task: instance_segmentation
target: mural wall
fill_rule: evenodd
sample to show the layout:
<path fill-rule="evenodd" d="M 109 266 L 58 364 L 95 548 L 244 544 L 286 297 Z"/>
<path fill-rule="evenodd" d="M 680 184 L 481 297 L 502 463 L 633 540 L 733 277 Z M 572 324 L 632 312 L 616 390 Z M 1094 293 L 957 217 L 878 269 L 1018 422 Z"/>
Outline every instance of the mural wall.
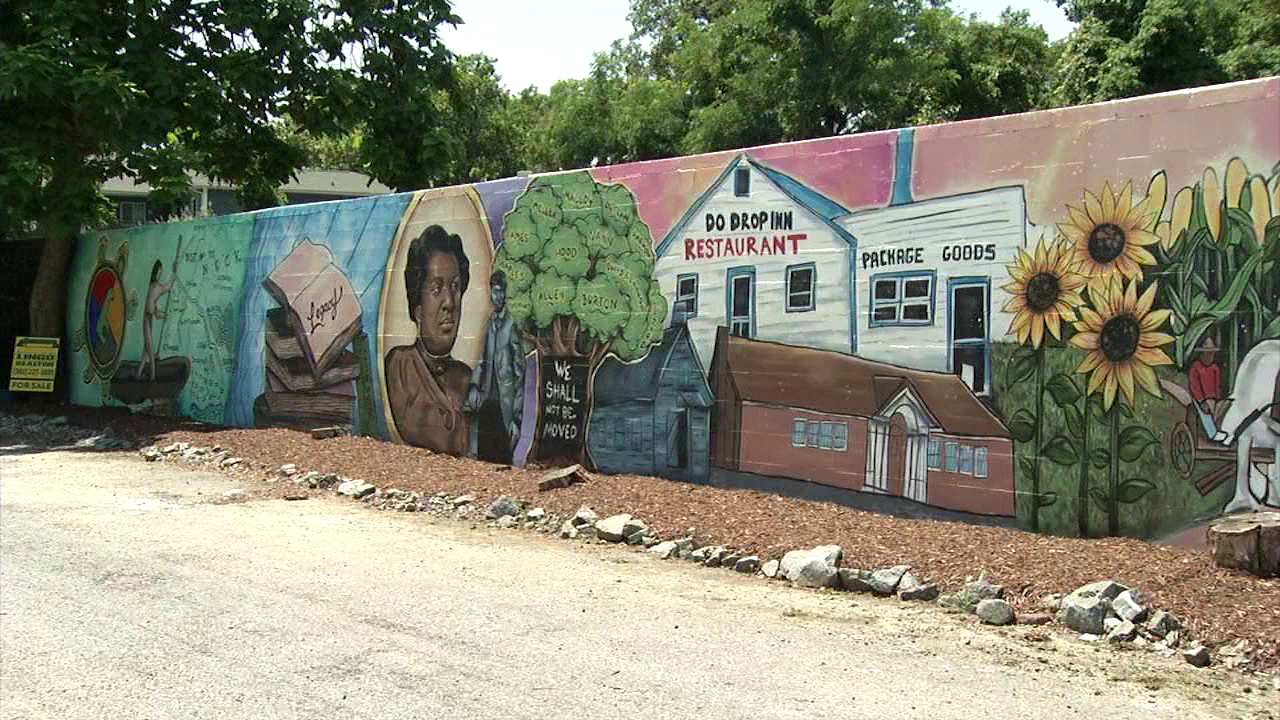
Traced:
<path fill-rule="evenodd" d="M 1013 523 L 1034 531 L 1073 535 L 1160 535 L 1213 514 L 1280 506 L 1280 78 L 1098 105 L 305 206 L 83 236 L 69 280 L 75 402 L 88 405 L 130 405 L 243 427 L 345 425 L 356 433 L 506 465 L 584 462 L 597 470 L 717 484 L 814 483 L 878 509 Z"/>

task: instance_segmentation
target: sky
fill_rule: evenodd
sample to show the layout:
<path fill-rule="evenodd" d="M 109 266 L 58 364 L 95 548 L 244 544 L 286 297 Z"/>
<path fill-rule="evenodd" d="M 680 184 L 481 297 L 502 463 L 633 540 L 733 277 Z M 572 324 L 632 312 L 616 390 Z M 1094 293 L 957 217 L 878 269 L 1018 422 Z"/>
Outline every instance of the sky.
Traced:
<path fill-rule="evenodd" d="M 454 0 L 454 10 L 465 22 L 455 29 L 447 27 L 442 34 L 445 44 L 457 54 L 483 53 L 496 58 L 497 69 L 508 89 L 514 92 L 534 84 L 544 92 L 557 80 L 586 76 L 595 52 L 607 49 L 612 41 L 630 34 L 631 29 L 627 19 L 629 0 Z M 984 19 L 995 20 L 1006 5 L 1029 10 L 1032 22 L 1043 25 L 1051 41 L 1065 36 L 1073 27 L 1052 0 L 952 0 L 953 6 L 962 11 L 976 13 Z"/>

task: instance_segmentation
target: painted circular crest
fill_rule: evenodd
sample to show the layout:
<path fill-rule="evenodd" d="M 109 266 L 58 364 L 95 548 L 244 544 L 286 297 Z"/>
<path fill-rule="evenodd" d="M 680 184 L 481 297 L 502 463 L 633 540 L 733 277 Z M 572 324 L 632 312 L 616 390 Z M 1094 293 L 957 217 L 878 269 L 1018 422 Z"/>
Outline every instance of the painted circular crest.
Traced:
<path fill-rule="evenodd" d="M 113 367 L 119 359 L 125 336 L 126 314 L 126 299 L 124 286 L 117 269 L 112 265 L 99 265 L 91 277 L 85 303 L 85 323 L 87 346 L 92 363 L 101 370 Z"/>

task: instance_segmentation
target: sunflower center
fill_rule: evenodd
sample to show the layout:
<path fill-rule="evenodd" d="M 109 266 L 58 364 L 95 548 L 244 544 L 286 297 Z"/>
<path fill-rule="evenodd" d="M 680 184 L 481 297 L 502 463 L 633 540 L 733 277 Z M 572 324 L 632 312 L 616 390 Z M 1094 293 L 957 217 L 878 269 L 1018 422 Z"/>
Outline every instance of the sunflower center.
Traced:
<path fill-rule="evenodd" d="M 1088 240 L 1088 250 L 1092 259 L 1099 264 L 1105 264 L 1114 260 L 1122 254 L 1125 246 L 1125 232 L 1121 227 L 1113 223 L 1100 223 L 1090 232 Z"/>
<path fill-rule="evenodd" d="M 1140 331 L 1139 323 L 1136 317 L 1130 313 L 1123 313 L 1110 318 L 1103 326 L 1100 336 L 1100 346 L 1103 353 L 1110 362 L 1122 362 L 1127 360 L 1135 354 L 1138 347 Z"/>
<path fill-rule="evenodd" d="M 1060 286 L 1059 279 L 1055 274 L 1048 272 L 1039 272 L 1028 281 L 1026 291 L 1026 301 L 1032 310 L 1039 313 L 1050 309 L 1056 302 L 1059 296 Z"/>

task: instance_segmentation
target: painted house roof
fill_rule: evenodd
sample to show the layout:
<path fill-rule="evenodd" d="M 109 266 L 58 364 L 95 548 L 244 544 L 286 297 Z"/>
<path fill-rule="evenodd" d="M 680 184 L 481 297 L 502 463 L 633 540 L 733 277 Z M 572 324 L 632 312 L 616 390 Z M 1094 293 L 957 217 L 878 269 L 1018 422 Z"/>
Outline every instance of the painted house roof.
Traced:
<path fill-rule="evenodd" d="M 660 389 L 661 374 L 669 365 L 676 348 L 683 344 L 693 356 L 699 382 L 694 391 L 681 393 L 686 405 L 694 407 L 709 407 L 712 402 L 712 395 L 695 348 L 692 342 L 686 325 L 680 324 L 665 329 L 661 343 L 653 348 L 644 358 L 632 363 L 622 363 L 614 357 L 607 357 L 595 374 L 593 396 L 595 405 L 607 405 L 635 401 L 652 402 Z"/>
<path fill-rule="evenodd" d="M 836 352 L 730 336 L 725 327 L 719 327 L 712 372 L 725 372 L 741 400 L 850 416 L 870 418 L 880 415 L 882 409 L 906 388 L 918 399 L 942 431 L 958 435 L 1010 438 L 1009 431 L 970 390 L 958 375 L 910 369 Z"/>
<path fill-rule="evenodd" d="M 744 162 L 758 170 L 785 195 L 802 208 L 813 214 L 839 237 L 852 246 L 856 246 L 856 241 L 849 231 L 836 223 L 835 219 L 849 214 L 849 210 L 837 202 L 814 190 L 788 175 L 754 160 L 744 153 L 740 153 L 725 166 L 717 178 L 704 190 L 666 234 L 655 250 L 656 257 L 661 258 L 669 247 L 678 240 L 688 223 L 698 216 L 705 204 L 728 179 L 733 170 Z"/>

